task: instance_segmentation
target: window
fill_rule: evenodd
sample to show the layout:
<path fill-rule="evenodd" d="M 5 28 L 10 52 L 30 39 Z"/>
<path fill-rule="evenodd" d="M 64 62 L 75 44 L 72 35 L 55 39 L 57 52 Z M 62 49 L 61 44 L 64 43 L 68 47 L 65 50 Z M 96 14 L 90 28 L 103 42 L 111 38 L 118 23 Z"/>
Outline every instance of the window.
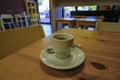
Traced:
<path fill-rule="evenodd" d="M 82 11 L 92 11 L 97 10 L 97 6 L 95 5 L 91 6 L 79 6 L 78 5 L 77 10 Z"/>
<path fill-rule="evenodd" d="M 71 11 L 75 11 L 75 7 L 73 6 L 66 6 L 68 7 L 63 7 L 64 12 L 64 16 L 65 18 L 69 18 L 71 16 L 70 13 Z"/>
<path fill-rule="evenodd" d="M 71 12 L 72 11 L 92 11 L 97 10 L 97 5 L 93 5 L 91 6 L 67 6 L 63 7 L 63 14 L 64 18 L 68 18 L 72 16 L 70 14 Z"/>
<path fill-rule="evenodd" d="M 49 0 L 38 0 L 38 4 L 40 4 L 38 6 L 39 10 L 40 22 L 43 23 L 50 23 L 50 11 L 49 4 Z"/>

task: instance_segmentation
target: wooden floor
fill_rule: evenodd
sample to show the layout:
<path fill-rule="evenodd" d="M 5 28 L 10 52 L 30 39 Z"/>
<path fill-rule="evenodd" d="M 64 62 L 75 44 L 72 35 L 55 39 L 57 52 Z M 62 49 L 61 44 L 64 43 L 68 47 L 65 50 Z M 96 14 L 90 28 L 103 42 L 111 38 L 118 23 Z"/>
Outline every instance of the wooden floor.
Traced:
<path fill-rule="evenodd" d="M 44 32 L 45 32 L 45 35 L 46 37 L 52 34 L 52 29 L 50 24 L 42 24 Z"/>

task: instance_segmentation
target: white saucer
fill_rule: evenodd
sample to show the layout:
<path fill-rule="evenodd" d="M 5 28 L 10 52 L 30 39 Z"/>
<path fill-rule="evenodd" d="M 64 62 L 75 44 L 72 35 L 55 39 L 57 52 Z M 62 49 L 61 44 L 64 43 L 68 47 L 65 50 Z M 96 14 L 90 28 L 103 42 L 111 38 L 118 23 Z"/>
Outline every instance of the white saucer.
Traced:
<path fill-rule="evenodd" d="M 60 70 L 70 69 L 74 68 L 80 65 L 81 64 L 83 64 L 81 63 L 85 60 L 85 56 L 83 51 L 77 47 L 72 48 L 70 55 L 71 54 L 69 57 L 62 59 L 56 57 L 55 54 L 56 53 L 49 53 L 47 49 L 51 48 L 53 47 L 48 47 L 44 49 L 40 54 L 40 58 L 43 63 L 48 66 L 55 69 L 62 69 Z"/>

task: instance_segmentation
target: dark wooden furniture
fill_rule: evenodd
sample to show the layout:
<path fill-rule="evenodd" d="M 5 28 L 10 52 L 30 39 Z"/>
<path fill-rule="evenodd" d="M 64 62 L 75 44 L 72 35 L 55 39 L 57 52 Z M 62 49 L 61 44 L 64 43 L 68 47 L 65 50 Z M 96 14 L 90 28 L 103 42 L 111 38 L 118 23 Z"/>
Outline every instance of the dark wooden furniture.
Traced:
<path fill-rule="evenodd" d="M 120 15 L 120 10 L 102 10 L 100 11 L 71 11 L 71 17 L 74 16 L 104 16 L 104 20 L 102 21 L 109 22 L 118 22 Z"/>

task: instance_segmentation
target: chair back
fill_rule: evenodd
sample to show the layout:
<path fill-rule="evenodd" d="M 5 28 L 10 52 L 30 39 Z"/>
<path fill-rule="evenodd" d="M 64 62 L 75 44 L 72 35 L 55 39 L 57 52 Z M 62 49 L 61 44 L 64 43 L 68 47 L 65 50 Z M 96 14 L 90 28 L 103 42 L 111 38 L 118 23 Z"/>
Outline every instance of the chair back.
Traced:
<path fill-rule="evenodd" d="M 13 21 L 13 17 L 12 14 L 1 14 L 1 20 L 0 20 L 2 25 L 3 30 L 5 30 L 5 27 L 4 24 L 8 24 L 11 30 L 12 26 L 15 28 L 14 21 Z M 8 20 L 6 21 L 6 20 Z M 11 26 L 11 25 L 13 25 Z"/>
<path fill-rule="evenodd" d="M 18 27 L 23 27 L 22 15 L 20 14 L 14 14 L 15 22 L 15 26 Z"/>
<path fill-rule="evenodd" d="M 8 55 L 14 52 L 19 49 L 23 48 L 28 45 L 38 40 L 39 40 L 45 36 L 44 33 L 43 29 L 41 25 L 37 25 L 39 26 L 33 26 L 18 28 L 9 30 L 1 31 L 0 32 L 0 59 L 3 58 Z"/>
<path fill-rule="evenodd" d="M 10 14 L 1 14 L 1 17 L 5 19 L 12 18 L 12 15 Z"/>
<path fill-rule="evenodd" d="M 97 22 L 96 25 L 96 30 L 101 31 L 109 31 L 120 32 L 120 23 L 116 22 Z"/>
<path fill-rule="evenodd" d="M 2 24 L 0 20 L 0 27 L 2 27 Z"/>

